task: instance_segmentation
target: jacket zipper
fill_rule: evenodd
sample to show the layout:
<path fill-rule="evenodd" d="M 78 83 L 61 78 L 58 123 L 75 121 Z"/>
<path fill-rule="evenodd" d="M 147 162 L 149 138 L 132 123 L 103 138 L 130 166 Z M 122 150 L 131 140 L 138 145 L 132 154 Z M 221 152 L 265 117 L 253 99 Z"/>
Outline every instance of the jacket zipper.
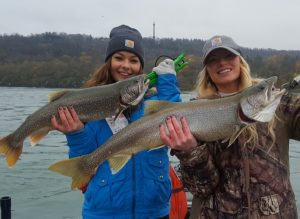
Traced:
<path fill-rule="evenodd" d="M 133 188 L 132 189 L 133 192 L 132 197 L 132 211 L 133 219 L 135 219 L 135 215 L 136 201 L 136 182 L 135 167 L 135 157 L 136 156 L 132 155 L 132 178 L 133 182 L 132 184 Z"/>

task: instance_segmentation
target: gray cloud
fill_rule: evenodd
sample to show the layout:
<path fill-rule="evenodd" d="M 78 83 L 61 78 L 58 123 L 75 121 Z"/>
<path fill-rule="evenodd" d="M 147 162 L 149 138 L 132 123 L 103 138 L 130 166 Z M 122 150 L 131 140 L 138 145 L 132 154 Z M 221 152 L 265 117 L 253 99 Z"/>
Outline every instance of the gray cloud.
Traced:
<path fill-rule="evenodd" d="M 179 1 L 173 0 L 112 0 L 108 1 L 100 0 L 18 0 L 0 0 L 0 34 L 9 34 L 18 33 L 24 35 L 36 34 L 46 32 L 57 32 L 86 34 L 98 37 L 107 37 L 111 28 L 124 23 L 139 29 L 144 36 L 152 36 L 152 23 L 156 22 L 156 36 L 162 38 L 170 38 L 207 39 L 216 34 L 230 35 L 242 46 L 253 48 L 267 48 L 293 50 L 300 50 L 300 31 L 298 27 L 300 19 L 300 13 L 296 10 L 300 9 L 300 0 L 289 0 L 285 1 L 279 0 L 218 0 L 210 1 L 188 0 Z"/>

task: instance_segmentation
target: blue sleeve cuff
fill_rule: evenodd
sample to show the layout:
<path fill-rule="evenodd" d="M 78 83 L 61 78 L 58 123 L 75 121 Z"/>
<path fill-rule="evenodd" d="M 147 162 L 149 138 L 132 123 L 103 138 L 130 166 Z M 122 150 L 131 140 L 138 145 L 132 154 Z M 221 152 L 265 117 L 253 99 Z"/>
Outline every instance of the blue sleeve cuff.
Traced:
<path fill-rule="evenodd" d="M 94 139 L 93 141 L 94 131 L 87 125 L 86 124 L 84 128 L 66 135 L 67 141 L 67 143 L 69 147 L 69 156 L 70 158 L 79 156 L 90 153 L 96 148 L 97 148 L 96 142 Z"/>
<path fill-rule="evenodd" d="M 157 85 L 158 97 L 159 100 L 166 100 L 176 102 L 181 102 L 180 91 L 179 87 L 178 86 L 178 82 L 175 74 L 163 74 L 162 75 L 158 75 L 158 81 Z"/>
<path fill-rule="evenodd" d="M 76 131 L 66 134 L 67 142 L 70 147 L 74 145 L 75 147 L 75 145 L 83 143 L 88 137 L 89 136 L 88 132 L 88 128 L 86 125 L 85 127 L 77 131 Z"/>

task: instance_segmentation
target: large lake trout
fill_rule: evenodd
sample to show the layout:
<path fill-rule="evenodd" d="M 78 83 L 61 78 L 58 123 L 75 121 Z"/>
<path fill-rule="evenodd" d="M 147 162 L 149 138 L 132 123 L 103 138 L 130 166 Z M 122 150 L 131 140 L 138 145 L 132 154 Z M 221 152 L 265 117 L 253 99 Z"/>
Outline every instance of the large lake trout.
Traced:
<path fill-rule="evenodd" d="M 229 145 L 233 143 L 247 124 L 257 121 L 266 122 L 271 120 L 279 103 L 284 91 L 274 89 L 274 84 L 278 78 L 272 77 L 261 82 L 237 94 L 222 98 L 207 100 L 196 100 L 182 103 L 158 102 L 152 102 L 145 111 L 148 115 L 132 123 L 113 136 L 96 150 L 90 154 L 75 158 L 58 162 L 50 166 L 49 169 L 66 176 L 72 177 L 72 189 L 76 188 L 80 188 L 88 183 L 92 175 L 94 175 L 99 165 L 107 160 L 113 172 L 117 172 L 125 165 L 132 155 L 140 151 L 150 149 L 154 149 L 162 146 L 162 143 L 159 132 L 159 127 L 169 115 L 174 115 L 178 118 L 185 117 L 190 127 L 191 131 L 197 140 L 206 141 L 229 140 Z"/>
<path fill-rule="evenodd" d="M 112 84 L 80 89 L 68 90 L 58 92 L 50 94 L 49 103 L 42 107 L 26 118 L 26 120 L 12 133 L 0 140 L 0 153 L 5 155 L 8 166 L 13 166 L 19 158 L 23 148 L 23 143 L 26 138 L 29 137 L 32 145 L 36 144 L 39 141 L 52 130 L 51 121 L 52 114 L 59 118 L 57 109 L 62 106 L 70 107 L 72 106 L 76 111 L 80 120 L 84 122 L 103 119 L 114 115 L 118 116 L 121 112 L 129 107 L 136 105 L 143 99 L 144 95 L 148 88 L 148 80 L 145 84 L 145 75 L 140 75 Z"/>

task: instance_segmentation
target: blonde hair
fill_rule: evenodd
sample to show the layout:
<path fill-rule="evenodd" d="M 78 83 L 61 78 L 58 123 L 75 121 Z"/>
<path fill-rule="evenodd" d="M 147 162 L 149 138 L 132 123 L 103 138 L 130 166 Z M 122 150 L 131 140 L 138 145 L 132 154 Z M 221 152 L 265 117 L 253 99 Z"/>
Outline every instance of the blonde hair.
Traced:
<path fill-rule="evenodd" d="M 204 67 L 200 73 L 199 73 L 196 85 L 196 89 L 197 94 L 200 98 L 204 98 L 212 96 L 216 96 L 218 95 L 218 91 L 216 86 L 212 80 L 211 79 L 207 70 L 206 66 L 204 66 Z M 238 91 L 241 91 L 248 87 L 250 87 L 256 79 L 252 79 L 250 72 L 250 68 L 248 64 L 245 59 L 241 56 L 239 56 L 241 64 L 240 67 L 240 76 L 239 80 L 240 80 Z"/>
<path fill-rule="evenodd" d="M 196 85 L 195 91 L 199 98 L 208 98 L 214 96 L 219 96 L 217 88 L 213 81 L 211 79 L 205 65 L 201 72 L 199 73 Z M 256 83 L 258 83 L 261 79 L 251 77 L 250 67 L 246 61 L 242 56 L 239 56 L 241 64 L 240 67 L 240 74 L 238 92 L 243 90 L 251 86 Z M 253 123 L 246 128 L 242 134 L 244 139 L 246 139 L 243 146 L 248 145 L 254 147 L 258 142 L 258 137 L 256 125 L 257 124 Z M 268 132 L 272 138 L 273 142 L 269 149 L 271 149 L 275 141 L 275 136 L 273 128 L 274 119 L 268 123 Z"/>
<path fill-rule="evenodd" d="M 92 74 L 91 78 L 86 81 L 83 86 L 84 87 L 91 87 L 101 85 L 111 84 L 116 82 L 111 73 L 111 62 L 112 58 L 111 57 L 102 65 Z M 138 74 L 142 74 L 143 73 L 143 69 L 142 64 Z"/>

